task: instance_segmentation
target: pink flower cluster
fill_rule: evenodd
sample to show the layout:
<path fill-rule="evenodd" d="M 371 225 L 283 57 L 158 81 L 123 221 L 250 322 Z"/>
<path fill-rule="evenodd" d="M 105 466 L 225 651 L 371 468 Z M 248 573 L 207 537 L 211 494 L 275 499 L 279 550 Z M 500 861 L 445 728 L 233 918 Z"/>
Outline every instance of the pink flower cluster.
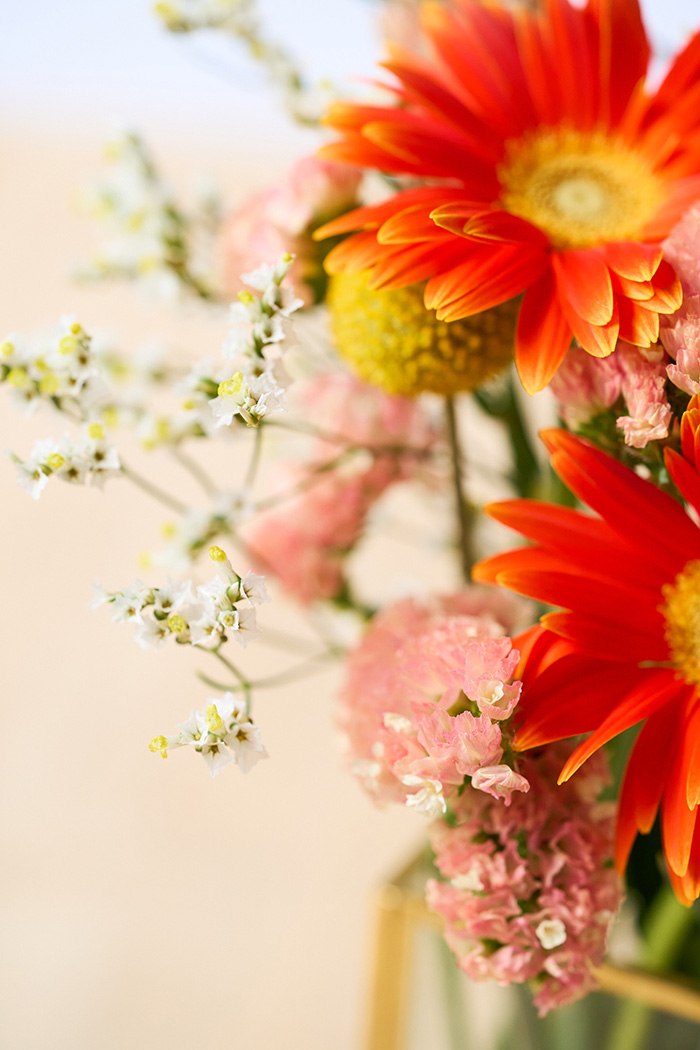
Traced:
<path fill-rule="evenodd" d="M 311 156 L 296 163 L 282 183 L 262 191 L 246 201 L 226 219 L 221 232 L 220 247 L 223 286 L 226 293 L 233 296 L 244 287 L 240 280 L 241 274 L 252 271 L 261 265 L 272 263 L 285 251 L 296 256 L 287 279 L 295 294 L 308 305 L 316 301 L 312 284 L 321 271 L 321 255 L 324 249 L 313 241 L 311 235 L 314 228 L 355 206 L 360 176 L 357 170 L 348 166 L 331 163 Z"/>
<path fill-rule="evenodd" d="M 455 953 L 460 967 L 474 980 L 492 979 L 503 985 L 532 981 L 537 989 L 535 999 L 540 1015 L 585 995 L 596 985 L 591 967 L 602 963 L 609 924 L 622 899 L 621 885 L 613 867 L 614 805 L 596 801 L 608 778 L 605 754 L 599 751 L 572 780 L 558 787 L 555 780 L 571 748 L 560 743 L 523 759 L 522 770 L 530 784 L 530 793 L 514 796 L 510 808 L 479 792 L 467 791 L 454 803 L 457 827 L 438 820 L 430 828 L 437 869 L 447 881 L 431 880 L 427 890 L 428 904 L 446 920 L 446 940 Z"/>
<path fill-rule="evenodd" d="M 667 438 L 671 414 L 665 390 L 668 359 L 661 348 L 641 349 L 621 341 L 613 354 L 606 358 L 595 358 L 576 345 L 570 350 L 558 372 L 551 382 L 551 389 L 558 400 L 561 417 L 575 430 L 604 410 L 612 407 L 621 396 L 626 403 L 628 414 L 617 418 L 617 425 L 623 432 L 626 445 L 643 449 L 649 441 Z"/>
<path fill-rule="evenodd" d="M 344 558 L 360 539 L 369 510 L 392 484 L 413 477 L 439 435 L 415 400 L 388 395 L 342 371 L 316 376 L 305 385 L 300 407 L 305 419 L 328 437 L 317 440 L 310 464 L 287 471 L 282 486 L 297 493 L 256 519 L 247 534 L 248 546 L 261 569 L 276 576 L 288 592 L 303 604 L 335 598 L 344 590 Z"/>
<path fill-rule="evenodd" d="M 504 632 L 518 614 L 519 602 L 502 602 L 506 592 L 486 593 L 475 587 L 453 596 L 437 598 L 425 605 L 408 598 L 385 609 L 374 618 L 362 642 L 347 660 L 345 683 L 340 694 L 340 721 L 346 737 L 353 771 L 377 802 L 402 801 L 434 818 L 452 805 L 468 777 L 474 787 L 509 806 L 514 791 L 527 792 L 529 782 L 505 761 L 502 725 L 509 719 L 520 697 L 521 683 L 512 680 L 520 655 Z"/>
<path fill-rule="evenodd" d="M 668 365 L 667 372 L 672 382 L 682 390 L 691 395 L 700 394 L 700 204 L 695 204 L 672 231 L 668 239 L 664 243 L 664 253 L 674 267 L 683 285 L 684 299 L 681 309 L 671 316 L 662 319 L 660 338 L 673 363 Z"/>

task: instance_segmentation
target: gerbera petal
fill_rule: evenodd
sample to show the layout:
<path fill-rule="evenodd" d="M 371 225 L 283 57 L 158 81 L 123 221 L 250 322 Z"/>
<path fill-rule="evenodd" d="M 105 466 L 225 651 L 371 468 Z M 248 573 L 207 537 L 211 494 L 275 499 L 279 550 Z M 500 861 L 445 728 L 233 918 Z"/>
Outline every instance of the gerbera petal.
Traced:
<path fill-rule="evenodd" d="M 590 0 L 587 11 L 598 31 L 600 97 L 608 103 L 608 112 L 600 112 L 599 117 L 614 126 L 620 119 L 636 86 L 646 74 L 650 52 L 641 16 L 638 0 Z"/>
<path fill-rule="evenodd" d="M 565 765 L 559 778 L 560 783 L 567 781 L 593 753 L 615 736 L 648 717 L 687 688 L 686 684 L 678 680 L 673 670 L 667 669 L 647 670 L 644 676 L 614 707 L 608 716 L 591 735 L 573 753 Z"/>
<path fill-rule="evenodd" d="M 498 185 L 492 165 L 486 165 L 473 154 L 465 140 L 434 125 L 432 130 L 415 126 L 409 127 L 395 121 L 378 121 L 362 125 L 362 136 L 394 158 L 398 158 L 401 163 L 394 166 L 394 170 L 401 170 L 402 164 L 420 165 L 425 175 L 444 176 L 448 177 L 454 174 L 455 166 L 465 171 L 463 185 L 473 187 L 480 197 L 487 197 L 498 193 Z"/>
<path fill-rule="evenodd" d="M 569 564 L 581 564 L 588 573 L 592 561 L 599 566 L 599 572 L 615 575 L 618 570 L 637 583 L 659 588 L 668 578 L 668 566 L 662 562 L 658 562 L 645 546 L 635 546 L 633 535 L 623 538 L 612 531 L 604 521 L 570 508 L 527 499 L 515 499 L 483 506 L 484 513 L 505 525 L 516 530 L 532 541 L 566 555 Z M 640 563 L 643 558 L 645 568 L 640 572 Z"/>
<path fill-rule="evenodd" d="M 592 250 L 572 250 L 552 253 L 552 265 L 559 292 L 579 316 L 592 325 L 601 326 L 608 324 L 613 316 L 614 302 L 611 278 L 603 253 Z"/>
<path fill-rule="evenodd" d="M 368 283 L 368 288 L 375 289 L 398 287 L 423 281 L 436 271 L 453 268 L 459 263 L 464 254 L 462 246 L 450 240 L 445 244 L 421 243 L 393 251 L 386 249 L 382 257 L 374 265 Z"/>
<path fill-rule="evenodd" d="M 368 269 L 381 258 L 385 250 L 378 244 L 375 231 L 365 231 L 356 234 L 337 245 L 327 254 L 325 261 L 325 266 L 328 274 L 345 273 L 359 273 Z"/>
<path fill-rule="evenodd" d="M 361 229 L 378 228 L 394 215 L 401 214 L 421 204 L 427 204 L 426 211 L 442 202 L 441 194 L 432 186 L 402 191 L 377 204 L 357 208 L 318 228 L 313 235 L 316 241 Z"/>
<path fill-rule="evenodd" d="M 620 794 L 616 840 L 616 867 L 621 874 L 625 869 L 634 840 L 638 832 L 647 834 L 653 826 L 674 756 L 678 734 L 682 729 L 678 714 L 682 695 L 674 702 L 668 703 L 649 718 L 640 731 L 631 753 L 624 776 Z"/>
<path fill-rule="evenodd" d="M 611 708 L 620 696 L 639 688 L 645 673 L 629 665 L 598 664 L 579 654 L 565 656 L 552 664 L 528 684 L 527 697 L 522 701 L 526 722 L 514 737 L 514 747 L 518 750 L 525 750 L 575 735 L 590 732 L 606 720 Z"/>
<path fill-rule="evenodd" d="M 619 339 L 640 347 L 650 347 L 658 340 L 660 327 L 659 322 L 659 314 L 652 310 L 646 309 L 646 304 L 640 304 L 621 296 L 618 300 L 619 318 Z"/>
<path fill-rule="evenodd" d="M 437 317 L 448 321 L 455 320 L 489 309 L 517 296 L 540 274 L 546 265 L 546 255 L 541 251 L 514 246 L 505 246 L 489 254 L 490 258 L 481 268 L 481 278 L 478 282 L 472 277 L 459 296 L 445 303 L 444 298 L 437 307 Z"/>
<path fill-rule="evenodd" d="M 571 328 L 563 312 L 555 290 L 554 279 L 551 270 L 547 269 L 541 277 L 531 285 L 524 297 L 520 311 L 516 330 L 515 353 L 516 364 L 523 387 L 531 395 L 544 388 L 556 372 L 572 342 L 573 336 Z"/>
<path fill-rule="evenodd" d="M 662 633 L 658 630 L 645 631 L 636 623 L 632 625 L 621 621 L 615 612 L 606 616 L 594 615 L 585 615 L 579 612 L 556 612 L 544 615 L 541 619 L 543 627 L 575 643 L 576 647 L 602 660 L 620 661 L 621 657 L 632 662 L 662 662 L 668 658 L 668 650 Z"/>
<path fill-rule="evenodd" d="M 621 537 L 634 536 L 651 546 L 657 557 L 671 568 L 672 578 L 689 558 L 700 555 L 700 532 L 675 500 L 583 440 L 562 430 L 553 429 L 540 432 L 542 440 L 553 455 L 553 466 L 562 479 L 580 499 L 600 514 Z"/>
<path fill-rule="evenodd" d="M 487 123 L 481 119 L 450 91 L 439 83 L 435 76 L 423 71 L 410 59 L 394 58 L 381 64 L 399 79 L 403 85 L 405 97 L 411 99 L 428 108 L 437 119 L 447 121 L 469 140 L 470 147 L 477 155 L 494 163 L 498 161 L 502 152 L 502 141 Z"/>
<path fill-rule="evenodd" d="M 664 451 L 664 458 L 665 464 L 674 482 L 687 502 L 692 505 L 700 514 L 700 476 L 695 468 L 676 452 L 667 447 Z"/>
<path fill-rule="evenodd" d="M 696 742 L 700 727 L 700 703 L 694 695 L 689 710 L 684 717 L 684 732 L 680 734 L 664 795 L 662 815 L 662 827 L 665 855 L 670 868 L 681 878 L 687 871 L 698 813 L 697 803 L 688 804 L 688 783 L 698 775 L 694 767 L 698 759 Z"/>
<path fill-rule="evenodd" d="M 611 269 L 623 277 L 633 281 L 649 281 L 657 271 L 663 259 L 663 252 L 660 246 L 633 242 L 608 243 L 604 248 L 605 258 Z"/>
<path fill-rule="evenodd" d="M 562 302 L 562 309 L 575 338 L 587 352 L 596 357 L 607 357 L 613 352 L 619 337 L 619 314 L 616 303 L 611 320 L 604 325 L 594 325 L 582 318 L 565 298 Z"/>

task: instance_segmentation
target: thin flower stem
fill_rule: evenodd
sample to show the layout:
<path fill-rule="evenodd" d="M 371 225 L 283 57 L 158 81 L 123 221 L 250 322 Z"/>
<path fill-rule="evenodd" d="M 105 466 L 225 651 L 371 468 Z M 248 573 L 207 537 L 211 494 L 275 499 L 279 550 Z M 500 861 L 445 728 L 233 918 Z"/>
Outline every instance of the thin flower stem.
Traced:
<path fill-rule="evenodd" d="M 217 496 L 220 490 L 202 467 L 191 457 L 180 448 L 176 446 L 171 449 L 172 456 L 179 464 L 179 465 L 189 472 L 208 496 L 213 497 Z"/>
<path fill-rule="evenodd" d="M 412 455 L 418 458 L 431 458 L 434 454 L 432 450 L 403 445 L 395 445 L 352 442 L 347 436 L 309 424 L 299 421 L 265 420 L 264 426 L 288 430 L 293 432 L 315 437 L 331 444 L 346 445 L 348 451 L 369 451 L 375 454 L 390 455 Z"/>
<path fill-rule="evenodd" d="M 464 458 L 460 440 L 458 423 L 454 399 L 448 396 L 445 400 L 447 432 L 451 454 L 452 472 L 459 533 L 459 550 L 461 569 L 464 582 L 469 584 L 471 577 L 471 569 L 475 561 L 473 543 L 473 528 L 475 517 L 464 490 L 463 481 Z"/>
<path fill-rule="evenodd" d="M 178 514 L 184 514 L 188 512 L 188 507 L 175 497 L 161 489 L 150 481 L 128 467 L 122 461 L 121 468 L 122 474 L 143 491 L 150 495 L 150 496 Z"/>
<path fill-rule="evenodd" d="M 253 448 L 246 475 L 244 482 L 244 490 L 249 491 L 253 488 L 256 478 L 261 459 L 263 439 L 263 426 L 257 426 L 255 434 Z"/>
<path fill-rule="evenodd" d="M 237 683 L 232 686 L 232 685 L 219 682 L 211 678 L 199 670 L 196 674 L 198 678 L 208 686 L 222 692 L 233 691 L 241 687 Z"/>
<path fill-rule="evenodd" d="M 225 657 L 220 652 L 218 647 L 208 651 L 219 660 L 238 681 L 239 687 L 245 694 L 249 712 L 251 708 L 251 687 L 252 683 Z"/>

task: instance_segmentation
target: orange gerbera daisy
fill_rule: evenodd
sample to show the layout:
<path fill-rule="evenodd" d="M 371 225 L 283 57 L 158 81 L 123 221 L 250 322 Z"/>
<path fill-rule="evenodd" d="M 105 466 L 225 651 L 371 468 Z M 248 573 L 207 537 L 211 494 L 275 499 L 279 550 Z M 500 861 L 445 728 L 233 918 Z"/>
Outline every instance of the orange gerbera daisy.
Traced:
<path fill-rule="evenodd" d="M 525 500 L 514 500 L 486 507 L 488 514 L 532 539 L 536 545 L 490 557 L 475 566 L 474 579 L 501 585 L 566 610 L 545 615 L 524 641 L 526 656 L 521 725 L 514 746 L 525 749 L 574 735 L 590 733 L 565 765 L 561 779 L 566 781 L 595 750 L 627 728 L 646 720 L 631 753 L 621 793 L 616 861 L 622 872 L 637 832 L 649 833 L 662 803 L 662 835 L 671 880 L 679 900 L 688 905 L 700 895 L 700 693 L 700 529 L 676 500 L 584 441 L 562 430 L 548 430 L 542 435 L 558 474 L 577 496 L 601 516 L 594 518 L 572 509 Z M 700 513 L 700 476 L 696 467 L 700 445 L 700 403 L 695 399 L 682 421 L 683 456 L 666 449 L 666 465 L 676 485 L 694 511 Z"/>
<path fill-rule="evenodd" d="M 608 356 L 619 339 L 649 347 L 658 338 L 659 314 L 673 312 L 681 304 L 680 284 L 658 245 L 700 191 L 700 33 L 677 58 L 655 95 L 644 89 L 649 50 L 637 0 L 591 0 L 580 10 L 566 0 L 543 0 L 541 13 L 473 0 L 423 4 L 423 26 L 437 56 L 432 62 L 394 50 L 385 66 L 397 79 L 397 106 L 336 104 L 325 120 L 343 136 L 320 151 L 329 159 L 400 175 L 420 182 L 375 205 L 360 208 L 321 228 L 319 237 L 359 231 L 332 250 L 326 262 L 330 273 L 371 271 L 371 288 L 392 288 L 427 280 L 424 304 L 448 322 L 481 312 L 524 292 L 516 339 L 516 361 L 525 388 L 532 393 L 549 383 L 574 336 L 591 355 Z"/>

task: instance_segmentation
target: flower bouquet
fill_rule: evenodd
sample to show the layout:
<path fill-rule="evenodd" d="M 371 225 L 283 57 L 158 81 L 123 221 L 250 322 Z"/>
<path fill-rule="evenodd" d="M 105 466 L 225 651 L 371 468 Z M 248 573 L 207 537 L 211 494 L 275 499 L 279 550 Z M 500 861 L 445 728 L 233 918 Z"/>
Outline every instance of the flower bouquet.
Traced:
<path fill-rule="evenodd" d="M 651 56 L 637 1 L 386 0 L 380 7 L 386 38 L 380 79 L 348 95 L 308 81 L 286 49 L 268 39 L 251 0 L 175 0 L 156 4 L 156 13 L 172 33 L 218 30 L 264 65 L 292 118 L 316 130 L 319 149 L 254 197 L 231 208 L 208 193 L 188 207 L 173 197 L 143 141 L 131 133 L 112 148 L 110 175 L 88 200 L 110 232 L 82 279 L 130 279 L 177 301 L 196 301 L 222 321 L 222 347 L 184 367 L 166 356 L 122 354 L 71 316 L 35 338 L 9 333 L 0 346 L 0 381 L 25 413 L 44 406 L 66 419 L 63 436 L 39 438 L 30 454 L 11 453 L 19 482 L 35 500 L 53 480 L 99 487 L 120 477 L 169 510 L 163 546 L 143 567 L 154 582 L 107 580 L 94 599 L 145 648 L 179 647 L 200 655 L 201 698 L 175 731 L 154 733 L 148 748 L 162 759 L 183 748 L 200 753 L 213 777 L 229 765 L 246 774 L 266 756 L 264 691 L 340 662 L 337 716 L 349 769 L 375 804 L 406 806 L 425 822 L 422 889 L 457 966 L 473 980 L 526 987 L 541 1018 L 595 990 L 608 948 L 654 970 L 700 981 L 700 933 L 694 903 L 700 892 L 700 292 L 700 35 L 694 36 L 654 85 L 647 79 Z M 166 451 L 201 490 L 201 507 L 191 507 L 147 468 L 152 450 Z M 244 649 L 261 638 L 300 655 L 282 674 L 251 674 Z M 646 1012 L 641 1006 L 616 1021 L 617 1050 L 646 1046 Z M 266 627 L 264 605 L 283 594 L 296 604 L 294 631 Z M 126 463 L 122 437 L 132 431 L 147 467 Z M 212 460 L 231 463 L 225 486 L 208 469 Z M 408 579 L 418 563 L 429 568 L 425 582 Z M 398 548 L 401 574 L 388 567 Z"/>

